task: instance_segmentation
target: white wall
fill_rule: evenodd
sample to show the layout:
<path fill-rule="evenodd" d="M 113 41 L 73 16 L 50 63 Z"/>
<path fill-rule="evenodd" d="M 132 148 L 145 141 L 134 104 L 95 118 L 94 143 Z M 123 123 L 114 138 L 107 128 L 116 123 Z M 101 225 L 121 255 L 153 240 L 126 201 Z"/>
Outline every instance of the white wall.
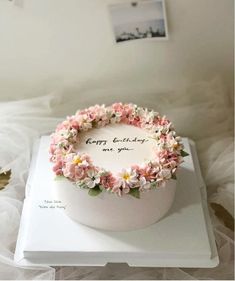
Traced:
<path fill-rule="evenodd" d="M 12 2 L 5 0 L 0 0 L 0 99 L 4 100 L 45 94 L 49 91 L 55 89 L 66 81 L 74 81 L 82 87 L 100 87 L 104 88 L 121 87 L 159 90 L 164 89 L 172 89 L 186 82 L 209 79 L 218 74 L 221 75 L 231 91 L 233 84 L 233 0 L 166 0 L 170 41 L 148 42 L 133 42 L 114 45 L 106 4 L 111 2 L 107 0 L 16 0 Z"/>

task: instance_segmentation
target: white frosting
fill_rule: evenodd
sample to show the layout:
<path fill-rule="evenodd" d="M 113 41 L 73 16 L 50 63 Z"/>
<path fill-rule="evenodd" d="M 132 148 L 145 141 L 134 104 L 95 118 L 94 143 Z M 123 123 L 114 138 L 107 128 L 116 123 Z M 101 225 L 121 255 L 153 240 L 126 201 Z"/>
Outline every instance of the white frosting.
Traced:
<path fill-rule="evenodd" d="M 88 191 L 77 187 L 72 183 L 67 180 L 61 180 L 59 181 L 54 181 L 53 188 L 52 188 L 55 198 L 63 202 L 66 206 L 65 213 L 74 220 L 85 225 L 101 229 L 116 231 L 126 231 L 143 228 L 156 222 L 162 218 L 169 210 L 174 200 L 176 185 L 176 181 L 172 180 L 168 181 L 165 187 L 152 190 L 141 193 L 140 199 L 135 198 L 125 193 L 122 197 L 107 192 L 103 192 L 95 197 L 88 195 Z"/>
<path fill-rule="evenodd" d="M 140 164 L 147 160 L 151 159 L 153 156 L 153 151 L 154 141 L 149 137 L 149 133 L 139 128 L 133 126 L 122 124 L 116 124 L 112 125 L 108 125 L 104 127 L 97 129 L 93 129 L 79 134 L 80 138 L 78 149 L 79 152 L 86 153 L 90 156 L 93 161 L 94 165 L 104 168 L 114 173 L 120 172 L 124 168 L 128 168 L 135 164 Z M 108 149 L 112 149 L 111 151 Z"/>

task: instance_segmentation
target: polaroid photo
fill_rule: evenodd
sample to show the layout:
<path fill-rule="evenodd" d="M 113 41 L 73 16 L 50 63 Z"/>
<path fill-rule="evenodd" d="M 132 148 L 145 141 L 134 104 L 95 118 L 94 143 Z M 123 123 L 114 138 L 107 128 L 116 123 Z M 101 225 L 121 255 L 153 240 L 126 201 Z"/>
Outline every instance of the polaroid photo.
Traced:
<path fill-rule="evenodd" d="M 132 1 L 118 2 L 114 4 L 109 5 L 108 8 L 110 13 L 111 21 L 116 42 L 117 43 L 133 40 L 145 39 L 152 39 L 159 40 L 168 39 L 168 33 L 166 16 L 165 5 L 164 0 L 138 0 L 136 1 Z"/>

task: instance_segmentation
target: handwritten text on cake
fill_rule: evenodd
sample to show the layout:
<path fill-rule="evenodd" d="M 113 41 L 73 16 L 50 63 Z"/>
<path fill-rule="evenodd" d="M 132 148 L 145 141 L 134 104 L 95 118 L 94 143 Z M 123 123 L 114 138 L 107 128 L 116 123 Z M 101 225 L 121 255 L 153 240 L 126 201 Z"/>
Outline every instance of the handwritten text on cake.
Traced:
<path fill-rule="evenodd" d="M 133 148 L 125 146 L 119 147 L 115 149 L 115 148 L 110 145 L 115 144 L 121 144 L 126 145 L 134 143 L 139 144 L 144 144 L 144 143 L 149 141 L 148 139 L 135 137 L 133 138 L 126 137 L 122 138 L 113 137 L 115 138 L 111 139 L 113 140 L 88 138 L 85 142 L 88 145 L 94 145 L 102 147 L 102 151 L 107 152 L 112 152 L 117 151 L 117 153 L 119 153 L 123 151 L 128 151 L 133 150 Z M 108 147 L 104 147 L 108 145 L 110 146 Z"/>

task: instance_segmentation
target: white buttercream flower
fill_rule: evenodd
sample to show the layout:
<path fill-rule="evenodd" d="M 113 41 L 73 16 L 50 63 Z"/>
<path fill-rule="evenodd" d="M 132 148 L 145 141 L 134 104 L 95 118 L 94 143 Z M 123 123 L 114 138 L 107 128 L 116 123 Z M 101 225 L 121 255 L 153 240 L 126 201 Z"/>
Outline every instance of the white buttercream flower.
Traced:
<path fill-rule="evenodd" d="M 127 193 L 131 190 L 129 189 L 135 187 L 135 186 L 138 182 L 138 181 L 137 177 L 136 172 L 131 169 L 123 169 L 118 175 L 118 179 L 116 184 L 114 188 L 115 190 L 121 187 L 122 187 L 122 191 L 125 193 Z"/>
<path fill-rule="evenodd" d="M 121 173 L 119 173 L 119 178 L 122 182 L 122 183 L 125 187 L 126 185 L 131 186 L 135 185 L 137 182 L 138 181 L 137 178 L 136 172 L 131 169 L 123 169 Z"/>
<path fill-rule="evenodd" d="M 171 178 L 172 177 L 171 172 L 171 170 L 169 169 L 163 169 L 158 173 L 160 182 L 162 180 L 166 180 Z"/>
<path fill-rule="evenodd" d="M 177 150 L 179 150 L 181 146 L 180 145 L 174 138 L 170 139 L 169 139 L 167 143 L 168 148 L 172 151 Z"/>
<path fill-rule="evenodd" d="M 151 185 L 152 184 L 148 181 L 147 181 L 145 177 L 140 177 L 139 184 L 140 182 L 140 188 L 141 190 L 145 190 L 150 189 Z"/>
<path fill-rule="evenodd" d="M 159 130 L 159 132 L 160 130 L 162 134 L 167 134 L 172 127 L 172 125 L 170 122 L 169 124 L 165 124 L 160 127 Z"/>
<path fill-rule="evenodd" d="M 161 135 L 162 135 L 160 131 L 159 131 L 157 126 L 154 126 L 152 131 L 149 132 L 152 133 L 150 136 L 152 138 L 156 141 L 158 141 L 156 142 L 160 141 L 160 139 Z"/>
<path fill-rule="evenodd" d="M 119 112 L 113 112 L 112 114 L 111 112 L 110 121 L 111 124 L 119 123 L 121 119 L 121 115 L 123 115 Z"/>
<path fill-rule="evenodd" d="M 96 105 L 93 109 L 95 113 L 96 119 L 95 118 L 96 124 L 97 127 L 102 127 L 108 124 L 109 122 L 109 121 L 106 110 L 105 105 L 100 106 Z"/>
<path fill-rule="evenodd" d="M 100 177 L 99 173 L 98 173 L 93 169 L 91 169 L 87 171 L 87 176 L 83 181 L 83 183 L 89 187 L 89 188 L 93 188 L 98 184 L 100 183 Z"/>
<path fill-rule="evenodd" d="M 74 164 L 81 167 L 85 167 L 89 166 L 89 164 L 87 160 L 88 160 L 88 156 L 86 155 L 80 155 L 78 154 L 74 156 L 72 162 Z"/>
<path fill-rule="evenodd" d="M 81 130 L 86 131 L 92 128 L 92 124 L 90 119 L 88 115 L 86 114 L 82 114 L 84 115 L 79 115 L 77 119 L 78 121 L 79 126 Z"/>
<path fill-rule="evenodd" d="M 63 129 L 59 132 L 60 134 L 64 139 L 68 139 L 69 137 L 69 130 L 67 129 Z"/>
<path fill-rule="evenodd" d="M 137 115 L 141 117 L 147 118 L 146 117 L 148 114 L 149 113 L 147 108 L 137 107 L 135 110 Z"/>
<path fill-rule="evenodd" d="M 88 122 L 84 121 L 80 126 L 83 131 L 86 131 L 92 128 L 92 126 L 90 122 Z"/>

